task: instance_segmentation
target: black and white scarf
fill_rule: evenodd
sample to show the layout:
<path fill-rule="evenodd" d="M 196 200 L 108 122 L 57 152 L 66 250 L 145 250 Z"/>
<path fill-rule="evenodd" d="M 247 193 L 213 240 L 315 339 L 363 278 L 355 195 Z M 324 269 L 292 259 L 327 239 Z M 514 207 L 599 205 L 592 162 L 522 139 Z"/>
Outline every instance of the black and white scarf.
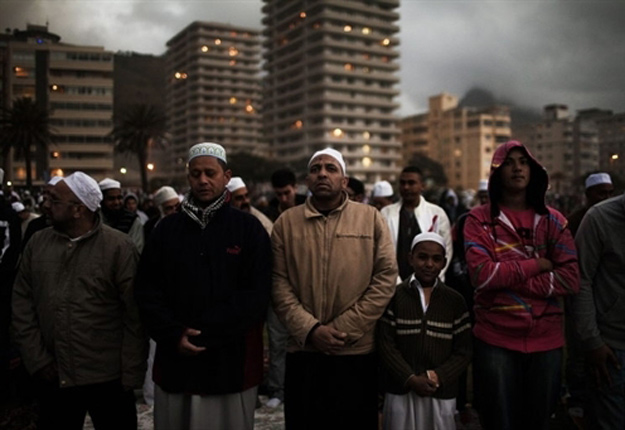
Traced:
<path fill-rule="evenodd" d="M 196 205 L 191 192 L 188 193 L 182 203 L 182 210 L 193 220 L 199 224 L 202 229 L 206 227 L 216 213 L 223 205 L 227 200 L 228 192 L 225 190 L 218 198 L 205 208 L 202 208 Z"/>

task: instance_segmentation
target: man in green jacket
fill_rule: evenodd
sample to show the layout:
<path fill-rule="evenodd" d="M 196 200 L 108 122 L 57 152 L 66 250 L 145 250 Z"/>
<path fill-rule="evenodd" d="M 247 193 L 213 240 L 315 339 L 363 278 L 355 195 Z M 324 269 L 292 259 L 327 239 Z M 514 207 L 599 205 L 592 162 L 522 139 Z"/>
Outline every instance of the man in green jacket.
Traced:
<path fill-rule="evenodd" d="M 12 330 L 26 368 L 34 379 L 40 406 L 38 429 L 82 429 L 86 413 L 90 414 L 96 429 L 137 429 L 137 421 L 133 388 L 140 388 L 143 383 L 147 353 L 147 339 L 143 333 L 133 295 L 133 284 L 138 254 L 128 235 L 102 224 L 98 209 L 102 196 L 96 181 L 82 172 L 76 172 L 52 187 L 49 202 L 53 227 L 36 233 L 25 248 L 14 288 L 12 302 L 13 307 Z"/>

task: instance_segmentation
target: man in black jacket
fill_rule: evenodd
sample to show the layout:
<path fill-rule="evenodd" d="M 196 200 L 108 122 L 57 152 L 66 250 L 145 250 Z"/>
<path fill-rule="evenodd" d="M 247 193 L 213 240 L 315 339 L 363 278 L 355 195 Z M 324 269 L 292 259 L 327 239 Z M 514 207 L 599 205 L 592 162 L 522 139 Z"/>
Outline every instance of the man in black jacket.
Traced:
<path fill-rule="evenodd" d="M 157 344 L 153 375 L 155 383 L 155 430 L 181 427 L 231 429 L 252 429 L 257 388 L 262 379 L 262 323 L 267 310 L 271 285 L 271 253 L 269 236 L 254 215 L 232 208 L 229 203 L 230 195 L 226 188 L 231 176 L 224 148 L 214 143 L 200 143 L 189 149 L 188 176 L 190 191 L 183 202 L 181 211 L 164 218 L 152 232 L 140 261 L 136 290 L 137 301 L 150 336 Z"/>

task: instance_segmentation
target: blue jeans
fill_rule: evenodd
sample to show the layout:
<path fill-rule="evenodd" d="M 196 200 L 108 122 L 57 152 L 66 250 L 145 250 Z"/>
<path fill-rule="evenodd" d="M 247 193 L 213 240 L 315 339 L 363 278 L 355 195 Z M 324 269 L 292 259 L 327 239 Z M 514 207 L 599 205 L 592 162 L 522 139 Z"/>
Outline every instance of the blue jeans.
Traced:
<path fill-rule="evenodd" d="M 555 410 L 560 389 L 562 352 L 561 348 L 543 352 L 525 353 L 492 346 L 475 338 L 473 363 L 475 400 L 481 423 L 485 430 L 539 430 L 548 428 L 549 418 Z"/>
<path fill-rule="evenodd" d="M 604 429 L 608 430 L 617 429 L 625 429 L 625 350 L 617 350 L 613 349 L 621 368 L 620 370 L 611 365 L 607 365 L 612 379 L 612 385 L 608 387 L 597 388 L 593 383 L 589 389 L 590 409 L 589 420 L 592 424 L 591 428 L 596 429 Z"/>

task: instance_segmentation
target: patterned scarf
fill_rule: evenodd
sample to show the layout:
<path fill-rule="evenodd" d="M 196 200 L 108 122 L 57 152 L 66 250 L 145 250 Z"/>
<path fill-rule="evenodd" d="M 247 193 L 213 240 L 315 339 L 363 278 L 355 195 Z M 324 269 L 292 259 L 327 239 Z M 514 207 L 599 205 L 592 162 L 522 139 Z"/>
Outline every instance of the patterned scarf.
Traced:
<path fill-rule="evenodd" d="M 216 213 L 223 205 L 227 201 L 228 193 L 225 189 L 224 192 L 213 202 L 210 205 L 203 209 L 195 204 L 192 194 L 189 191 L 182 203 L 182 210 L 193 220 L 199 224 L 202 229 L 206 227 Z"/>

